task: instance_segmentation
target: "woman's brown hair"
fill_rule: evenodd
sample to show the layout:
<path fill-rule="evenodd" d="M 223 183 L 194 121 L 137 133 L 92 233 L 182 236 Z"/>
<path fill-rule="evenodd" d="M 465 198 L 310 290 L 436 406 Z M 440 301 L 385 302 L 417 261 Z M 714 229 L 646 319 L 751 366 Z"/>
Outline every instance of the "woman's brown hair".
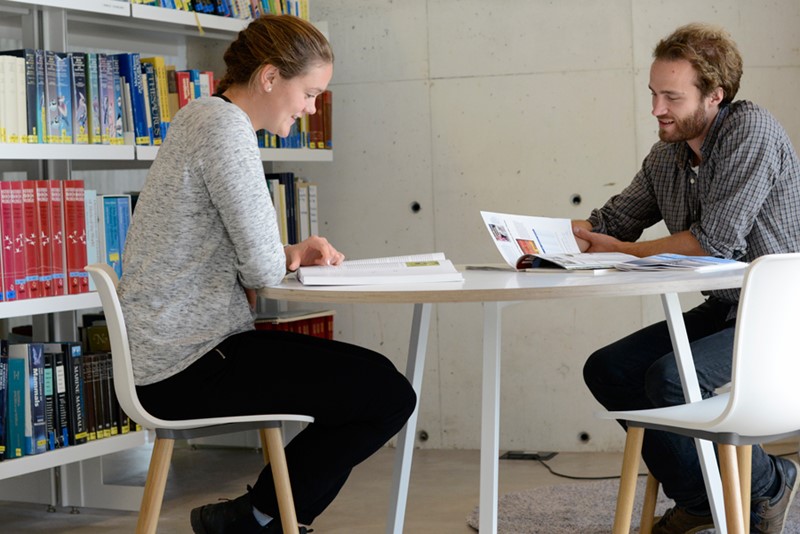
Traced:
<path fill-rule="evenodd" d="M 217 88 L 217 92 L 221 93 L 234 84 L 249 85 L 261 67 L 268 64 L 276 67 L 282 78 L 289 79 L 303 74 L 312 66 L 333 62 L 334 56 L 329 43 L 322 33 L 309 22 L 291 15 L 263 15 L 250 23 L 229 46 L 223 56 L 226 66 L 226 71 Z"/>

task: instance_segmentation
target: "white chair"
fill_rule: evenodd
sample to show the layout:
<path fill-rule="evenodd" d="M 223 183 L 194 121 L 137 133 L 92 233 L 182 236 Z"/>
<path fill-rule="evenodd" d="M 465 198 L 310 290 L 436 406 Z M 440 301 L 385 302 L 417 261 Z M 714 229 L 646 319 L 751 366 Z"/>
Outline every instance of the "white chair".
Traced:
<path fill-rule="evenodd" d="M 94 264 L 86 267 L 97 287 L 105 314 L 111 344 L 115 390 L 121 407 L 130 418 L 146 428 L 155 430 L 156 437 L 147 477 L 136 530 L 137 534 L 155 533 L 160 512 L 175 439 L 188 439 L 253 429 L 260 430 L 265 460 L 271 465 L 277 494 L 281 521 L 285 533 L 295 534 L 299 531 L 291 490 L 280 425 L 282 421 L 313 422 L 313 417 L 293 414 L 273 414 L 181 420 L 165 420 L 155 417 L 146 411 L 139 402 L 135 388 L 126 327 L 116 290 L 117 276 L 113 269 L 105 264 Z"/>
<path fill-rule="evenodd" d="M 764 255 L 750 264 L 747 269 L 740 297 L 733 351 L 732 377 L 729 391 L 689 404 L 647 410 L 604 412 L 599 417 L 627 421 L 628 429 L 613 533 L 628 533 L 644 429 L 656 429 L 717 442 L 728 533 L 745 533 L 749 528 L 750 474 L 751 446 L 800 434 L 800 388 L 797 383 L 800 372 L 800 346 L 795 333 L 800 324 L 800 253 Z"/>

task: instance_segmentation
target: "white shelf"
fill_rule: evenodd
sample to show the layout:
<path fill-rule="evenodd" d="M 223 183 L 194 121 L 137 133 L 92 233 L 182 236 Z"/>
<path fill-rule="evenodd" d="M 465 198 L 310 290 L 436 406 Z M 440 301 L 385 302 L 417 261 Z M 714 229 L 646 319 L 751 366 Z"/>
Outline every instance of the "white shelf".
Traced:
<path fill-rule="evenodd" d="M 137 431 L 128 433 L 51 451 L 35 455 L 12 459 L 8 459 L 0 462 L 0 480 L 55 467 L 104 455 L 122 451 L 145 444 L 147 437 L 147 431 Z"/>
<path fill-rule="evenodd" d="M 131 13 L 130 3 L 124 1 L 112 0 L 3 0 L 7 3 L 29 5 L 35 5 L 47 7 L 61 8 L 73 11 L 80 11 L 129 17 Z"/>
<path fill-rule="evenodd" d="M 7 160 L 128 160 L 134 160 L 134 147 L 130 145 L 92 145 L 62 144 L 16 144 L 2 143 L 0 147 L 0 159 Z"/>
<path fill-rule="evenodd" d="M 44 297 L 5 302 L 0 303 L 0 319 L 5 318 L 36 315 L 69 311 L 91 308 L 101 307 L 99 295 L 95 292 L 91 292 L 74 295 L 70 295 L 50 297 Z"/>
<path fill-rule="evenodd" d="M 293 162 L 329 162 L 333 161 L 333 150 L 325 150 L 302 148 L 297 149 L 260 149 L 262 161 Z"/>
<path fill-rule="evenodd" d="M 179 10 L 141 4 L 131 4 L 131 16 L 135 18 L 185 26 L 200 29 L 219 30 L 233 32 L 237 32 L 245 28 L 251 20 L 247 20 Z"/>

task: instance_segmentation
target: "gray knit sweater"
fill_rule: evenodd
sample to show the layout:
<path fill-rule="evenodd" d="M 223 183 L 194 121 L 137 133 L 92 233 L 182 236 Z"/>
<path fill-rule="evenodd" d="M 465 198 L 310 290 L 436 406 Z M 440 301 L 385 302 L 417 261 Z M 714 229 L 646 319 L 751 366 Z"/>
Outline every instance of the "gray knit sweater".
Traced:
<path fill-rule="evenodd" d="M 128 330 L 136 385 L 151 384 L 177 374 L 231 334 L 253 329 L 253 318 L 243 288 L 265 287 L 279 282 L 285 274 L 285 258 L 252 124 L 240 108 L 219 98 L 209 97 L 193 101 L 175 116 L 167 138 L 149 172 L 137 204 L 125 246 L 122 278 L 119 289 L 120 299 Z"/>

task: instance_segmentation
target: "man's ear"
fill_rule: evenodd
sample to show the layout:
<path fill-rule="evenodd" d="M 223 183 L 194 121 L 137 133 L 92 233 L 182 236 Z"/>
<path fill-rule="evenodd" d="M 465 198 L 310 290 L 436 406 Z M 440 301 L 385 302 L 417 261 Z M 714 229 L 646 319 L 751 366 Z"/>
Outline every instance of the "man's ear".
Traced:
<path fill-rule="evenodd" d="M 715 104 L 719 106 L 723 100 L 725 95 L 724 90 L 720 87 L 716 87 L 709 96 L 710 102 L 711 104 Z"/>

